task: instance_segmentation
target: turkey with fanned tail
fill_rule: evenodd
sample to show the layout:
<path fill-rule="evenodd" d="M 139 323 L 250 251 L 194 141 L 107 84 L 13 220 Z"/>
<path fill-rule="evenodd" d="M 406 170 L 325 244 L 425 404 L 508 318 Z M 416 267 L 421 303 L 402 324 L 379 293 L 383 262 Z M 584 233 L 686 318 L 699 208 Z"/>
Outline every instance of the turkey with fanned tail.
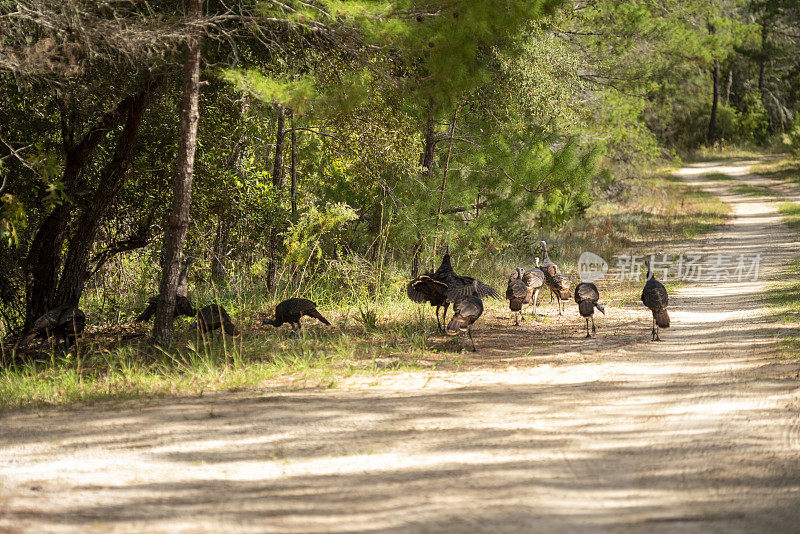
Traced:
<path fill-rule="evenodd" d="M 480 297 L 487 297 L 500 298 L 499 293 L 489 285 L 470 277 L 457 275 L 452 266 L 450 256 L 450 248 L 448 244 L 440 265 L 435 272 L 427 272 L 410 281 L 407 285 L 407 294 L 410 300 L 420 303 L 427 303 L 436 307 L 437 325 L 440 332 L 446 323 L 446 315 L 450 304 L 461 298 L 472 295 Z M 444 307 L 441 323 L 439 319 L 439 309 Z"/>

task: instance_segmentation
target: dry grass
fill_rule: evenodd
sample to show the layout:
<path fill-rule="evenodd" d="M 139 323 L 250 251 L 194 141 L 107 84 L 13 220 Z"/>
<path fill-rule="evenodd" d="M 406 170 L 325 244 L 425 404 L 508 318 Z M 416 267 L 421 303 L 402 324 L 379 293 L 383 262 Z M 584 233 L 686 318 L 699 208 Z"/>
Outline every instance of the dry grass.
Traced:
<path fill-rule="evenodd" d="M 274 384 L 284 387 L 332 387 L 342 377 L 358 373 L 383 373 L 398 369 L 427 369 L 504 362 L 544 351 L 551 340 L 579 338 L 585 324 L 569 305 L 566 318 L 558 319 L 545 291 L 541 295 L 547 315 L 530 319 L 519 332 L 532 331 L 529 347 L 520 348 L 517 334 L 506 335 L 509 329 L 495 328 L 511 321 L 505 301 L 486 301 L 487 310 L 478 325 L 478 355 L 460 353 L 461 339 L 439 336 L 432 308 L 411 303 L 404 295 L 406 276 L 404 266 L 389 266 L 378 294 L 356 294 L 346 301 L 337 301 L 322 284 L 313 285 L 311 297 L 320 303 L 322 313 L 330 318 L 334 327 L 310 326 L 299 336 L 289 336 L 288 328 L 260 327 L 262 316 L 275 304 L 263 293 L 230 286 L 224 293 L 195 294 L 198 300 L 218 299 L 229 309 L 242 332 L 241 338 L 200 339 L 188 333 L 186 321 L 177 324 L 176 350 L 165 351 L 152 347 L 147 341 L 148 326 L 127 323 L 91 328 L 81 343 L 77 355 L 60 356 L 45 345 L 38 356 L 0 370 L 0 410 L 112 398 L 191 394 L 212 390 L 248 388 Z M 707 231 L 726 221 L 727 206 L 714 197 L 681 182 L 664 171 L 636 182 L 623 199 L 599 201 L 582 219 L 573 221 L 557 232 L 534 229 L 529 239 L 532 244 L 546 238 L 551 248 L 551 256 L 571 278 L 575 279 L 577 257 L 587 249 L 610 259 L 617 254 L 647 254 Z M 598 325 L 612 330 L 618 340 L 625 339 L 625 329 L 637 307 L 641 281 L 602 282 L 602 300 L 614 311 L 611 317 L 598 316 Z M 506 273 L 516 265 L 533 265 L 534 247 L 524 254 L 498 253 L 491 259 L 454 255 L 456 270 L 504 288 Z M 360 274 L 349 272 L 341 275 L 342 284 L 361 287 L 360 281 L 347 279 Z"/>
<path fill-rule="evenodd" d="M 776 180 L 790 180 L 800 184 L 800 159 L 795 158 L 788 156 L 768 160 L 751 167 L 751 172 L 763 176 Z"/>

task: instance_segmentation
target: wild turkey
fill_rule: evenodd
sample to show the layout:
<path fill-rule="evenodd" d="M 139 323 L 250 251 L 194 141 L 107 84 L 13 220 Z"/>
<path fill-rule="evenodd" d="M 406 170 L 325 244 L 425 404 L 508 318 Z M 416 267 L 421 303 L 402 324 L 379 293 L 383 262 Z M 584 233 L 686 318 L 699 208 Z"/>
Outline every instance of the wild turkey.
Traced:
<path fill-rule="evenodd" d="M 191 301 L 185 296 L 176 296 L 174 315 L 175 319 L 180 316 L 194 317 L 196 313 Z M 148 321 L 155 313 L 157 308 L 158 296 L 153 296 L 148 299 L 148 305 L 144 311 L 140 315 L 136 317 L 135 321 L 140 322 Z"/>
<path fill-rule="evenodd" d="M 499 293 L 492 287 L 471 277 L 457 275 L 452 267 L 450 256 L 450 248 L 448 244 L 440 265 L 434 273 L 428 272 L 410 281 L 407 286 L 407 294 L 410 300 L 420 303 L 428 302 L 432 306 L 436 306 L 437 324 L 439 331 L 443 331 L 443 326 L 446 322 L 446 314 L 450 304 L 459 299 L 469 295 L 477 295 L 481 297 L 490 297 L 499 298 Z M 441 322 L 439 320 L 439 310 L 443 306 L 444 310 Z"/>
<path fill-rule="evenodd" d="M 604 306 L 598 303 L 599 297 L 599 292 L 595 284 L 588 282 L 582 282 L 576 286 L 574 294 L 574 299 L 578 306 L 580 315 L 586 319 L 586 337 L 590 339 L 589 328 L 589 320 L 591 317 L 592 325 L 591 333 L 594 334 L 596 330 L 593 318 L 594 309 L 597 308 L 600 312 L 604 314 Z"/>
<path fill-rule="evenodd" d="M 329 326 L 330 322 L 316 309 L 316 305 L 313 301 L 302 298 L 291 298 L 281 302 L 275 307 L 275 319 L 265 319 L 262 324 L 278 327 L 288 322 L 294 332 L 296 324 L 297 329 L 301 328 L 300 320 L 302 316 L 314 317 L 324 324 Z"/>
<path fill-rule="evenodd" d="M 545 284 L 545 276 L 543 271 L 539 267 L 539 258 L 535 257 L 535 263 L 536 267 L 529 270 L 528 272 L 532 278 L 532 282 L 534 289 L 533 301 L 534 301 L 533 311 L 533 315 L 536 315 L 537 304 L 539 291 Z"/>
<path fill-rule="evenodd" d="M 530 303 L 534 293 L 533 278 L 530 271 L 526 272 L 523 268 L 517 267 L 509 277 L 506 294 L 506 298 L 509 302 L 509 308 L 514 313 L 515 325 L 519 325 L 519 318 L 523 305 Z"/>
<path fill-rule="evenodd" d="M 453 298 L 453 316 L 445 329 L 448 335 L 456 335 L 461 332 L 467 333 L 472 344 L 472 351 L 475 352 L 476 348 L 471 333 L 471 325 L 483 314 L 483 304 L 481 298 L 476 295 L 470 295 L 460 298 Z"/>
<path fill-rule="evenodd" d="M 188 289 L 187 280 L 189 267 L 194 259 L 187 257 L 184 267 L 180 274 L 176 293 L 175 308 L 173 317 L 176 318 L 180 316 L 194 317 L 196 312 L 191 301 L 188 297 Z M 156 312 L 158 301 L 158 296 L 153 296 L 148 299 L 148 305 L 145 309 L 135 320 L 137 322 L 144 322 L 149 320 Z"/>
<path fill-rule="evenodd" d="M 652 334 L 651 341 L 660 341 L 658 328 L 669 328 L 670 324 L 670 319 L 667 311 L 668 301 L 668 295 L 666 289 L 662 283 L 656 280 L 651 273 L 650 260 L 644 260 L 647 267 L 647 280 L 641 296 L 641 301 L 652 311 L 653 317 Z"/>
<path fill-rule="evenodd" d="M 567 300 L 570 298 L 569 281 L 565 276 L 559 273 L 558 267 L 549 257 L 546 241 L 541 241 L 543 253 L 542 263 L 540 268 L 544 275 L 546 284 L 550 290 L 551 303 L 555 295 L 559 310 L 559 315 L 562 315 L 563 309 L 563 300 Z"/>
<path fill-rule="evenodd" d="M 551 276 L 547 284 L 549 289 L 550 289 L 551 295 L 555 295 L 557 303 L 559 307 L 559 315 L 562 315 L 564 307 L 563 301 L 569 300 L 571 296 L 570 291 L 570 283 L 568 278 L 564 275 L 560 273 L 557 273 Z"/>
<path fill-rule="evenodd" d="M 437 330 L 442 331 L 443 326 L 439 318 L 439 311 L 441 307 L 450 305 L 447 302 L 447 284 L 434 278 L 435 274 L 429 271 L 419 276 L 407 284 L 407 294 L 410 300 L 419 303 L 429 302 L 431 306 L 436 306 Z"/>
<path fill-rule="evenodd" d="M 36 320 L 27 334 L 16 346 L 23 347 L 27 345 L 36 338 L 46 339 L 53 335 L 57 343 L 63 342 L 63 351 L 67 352 L 84 330 L 86 322 L 85 313 L 77 307 L 83 290 L 82 285 L 75 290 L 69 302 L 61 305 L 48 311 Z"/>
<path fill-rule="evenodd" d="M 202 308 L 197 312 L 196 317 L 197 321 L 190 325 L 190 329 L 198 329 L 203 333 L 212 332 L 222 327 L 223 331 L 228 335 L 234 337 L 239 336 L 239 331 L 233 323 L 229 314 L 222 306 L 215 303 L 213 303 Z"/>
<path fill-rule="evenodd" d="M 542 264 L 540 268 L 545 276 L 545 283 L 550 287 L 551 278 L 558 273 L 558 267 L 549 257 L 546 241 L 542 240 L 541 243 L 543 254 Z M 551 302 L 553 301 L 553 291 L 550 292 Z"/>
<path fill-rule="evenodd" d="M 549 257 L 546 241 L 541 241 L 543 256 L 542 262 L 540 268 L 543 272 L 546 280 L 558 273 L 558 267 Z"/>

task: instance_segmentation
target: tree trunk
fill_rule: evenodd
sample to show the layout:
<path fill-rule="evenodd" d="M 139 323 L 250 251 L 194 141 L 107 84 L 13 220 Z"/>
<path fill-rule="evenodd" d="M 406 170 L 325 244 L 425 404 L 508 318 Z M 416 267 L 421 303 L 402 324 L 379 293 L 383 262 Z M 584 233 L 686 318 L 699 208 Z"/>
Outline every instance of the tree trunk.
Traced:
<path fill-rule="evenodd" d="M 290 170 L 291 180 L 291 204 L 292 220 L 295 221 L 297 212 L 297 201 L 296 197 L 297 193 L 297 176 L 296 172 L 297 160 L 297 147 L 296 134 L 293 113 L 291 116 L 291 166 Z"/>
<path fill-rule="evenodd" d="M 762 105 L 767 115 L 769 123 L 769 132 L 772 133 L 774 128 L 772 115 L 769 111 L 768 95 L 766 87 L 766 69 L 767 63 L 768 31 L 768 26 L 766 22 L 762 22 L 761 33 L 761 38 L 762 38 L 759 62 L 758 89 Z"/>
<path fill-rule="evenodd" d="M 430 177 L 435 155 L 435 120 L 431 106 L 425 126 L 423 151 L 420 158 L 420 164 L 425 175 Z M 418 277 L 420 270 L 420 258 L 424 251 L 424 241 L 423 236 L 419 233 L 418 239 L 414 246 L 412 251 L 411 272 L 411 278 Z"/>
<path fill-rule="evenodd" d="M 59 272 L 61 265 L 61 253 L 72 209 L 72 205 L 67 201 L 57 206 L 53 210 L 44 220 L 32 241 L 25 263 L 26 285 L 26 312 L 24 330 L 28 330 L 33 324 L 35 320 L 49 310 L 58 305 L 55 301 Z"/>
<path fill-rule="evenodd" d="M 712 104 L 708 128 L 707 140 L 712 143 L 717 137 L 716 121 L 719 96 L 719 89 L 720 67 L 719 62 L 715 61 L 712 73 L 713 87 L 713 91 Z"/>
<path fill-rule="evenodd" d="M 730 96 L 732 87 L 733 79 L 733 69 L 728 69 L 726 92 L 725 105 L 728 106 L 730 105 Z"/>
<path fill-rule="evenodd" d="M 185 56 L 181 111 L 181 133 L 178 150 L 177 169 L 174 184 L 174 196 L 165 243 L 165 261 L 153 330 L 154 341 L 163 346 L 170 346 L 172 339 L 172 328 L 176 294 L 189 218 L 193 173 L 199 117 L 198 102 L 199 98 L 200 46 L 199 26 L 191 26 L 188 32 Z M 189 8 L 188 17 L 191 23 L 197 21 L 202 15 L 202 0 L 188 0 Z"/>
<path fill-rule="evenodd" d="M 276 131 L 276 137 L 274 155 L 272 182 L 275 188 L 279 190 L 283 187 L 284 174 L 283 159 L 283 152 L 285 141 L 285 117 L 286 111 L 284 106 L 279 104 L 277 108 L 278 113 Z"/>
<path fill-rule="evenodd" d="M 283 153 L 285 142 L 285 120 L 286 110 L 283 105 L 279 104 L 277 106 L 278 115 L 277 120 L 272 183 L 276 190 L 281 190 L 283 186 L 284 173 L 283 158 Z M 267 286 L 269 291 L 274 291 L 276 282 L 277 264 L 277 255 L 278 237 L 274 223 L 270 230 L 268 244 L 269 249 L 268 254 L 270 258 L 267 269 Z"/>
<path fill-rule="evenodd" d="M 69 242 L 69 248 L 61 277 L 59 283 L 56 302 L 66 302 L 73 295 L 76 288 L 83 285 L 89 275 L 89 265 L 90 257 L 99 227 L 112 208 L 124 185 L 138 133 L 151 95 L 159 83 L 151 80 L 135 98 L 127 112 L 127 117 L 112 159 L 105 168 L 98 188 L 82 209 Z"/>
<path fill-rule="evenodd" d="M 443 207 L 446 190 L 447 180 L 451 158 L 456 124 L 459 108 L 456 108 L 450 127 L 450 135 L 447 155 L 445 163 L 445 167 L 443 171 L 439 203 L 437 211 L 435 230 L 435 240 L 433 252 L 436 254 L 438 248 L 440 219 L 442 214 Z"/>
<path fill-rule="evenodd" d="M 26 312 L 24 330 L 30 328 L 35 320 L 47 311 L 63 303 L 57 301 L 57 290 L 63 247 L 74 206 L 67 201 L 57 206 L 44 220 L 33 238 L 24 263 L 26 286 Z M 128 97 L 107 112 L 95 123 L 78 143 L 74 143 L 74 134 L 76 127 L 74 123 L 74 106 L 80 104 L 60 102 L 61 114 L 61 133 L 65 154 L 65 164 L 61 181 L 67 193 L 73 193 L 74 185 L 93 152 L 111 130 L 117 126 L 133 104 L 134 97 Z"/>

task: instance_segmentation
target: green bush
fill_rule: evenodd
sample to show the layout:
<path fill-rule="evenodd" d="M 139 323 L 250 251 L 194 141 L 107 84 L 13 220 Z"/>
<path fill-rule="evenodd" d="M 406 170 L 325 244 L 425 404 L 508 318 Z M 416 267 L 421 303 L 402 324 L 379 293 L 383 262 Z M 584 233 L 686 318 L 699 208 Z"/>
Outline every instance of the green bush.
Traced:
<path fill-rule="evenodd" d="M 800 113 L 797 113 L 793 122 L 788 131 L 783 136 L 783 143 L 788 146 L 791 153 L 795 156 L 800 157 Z"/>

